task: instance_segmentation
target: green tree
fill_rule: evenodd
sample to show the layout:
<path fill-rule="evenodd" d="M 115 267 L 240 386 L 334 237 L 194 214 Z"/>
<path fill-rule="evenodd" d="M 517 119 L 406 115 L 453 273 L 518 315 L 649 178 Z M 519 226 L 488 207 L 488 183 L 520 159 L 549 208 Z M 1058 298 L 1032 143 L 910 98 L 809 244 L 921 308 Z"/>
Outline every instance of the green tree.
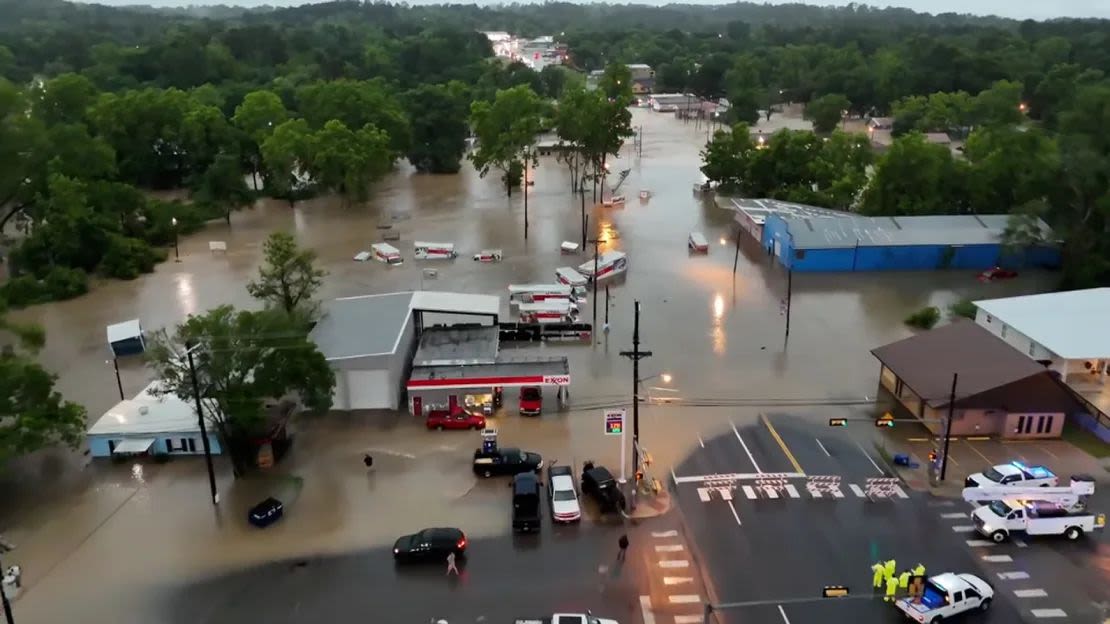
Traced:
<path fill-rule="evenodd" d="M 965 146 L 965 154 L 970 164 L 968 183 L 969 200 L 972 211 L 980 214 L 1007 213 L 1031 201 L 1052 196 L 1059 185 L 1060 159 L 1056 142 L 1036 128 L 1023 129 L 1010 125 L 988 125 L 979 128 L 970 135 Z"/>
<path fill-rule="evenodd" d="M 526 151 L 542 128 L 543 107 L 539 98 L 531 88 L 525 85 L 498 91 L 493 102 L 479 101 L 472 103 L 470 121 L 478 141 L 477 149 L 469 155 L 483 178 L 494 167 L 503 172 L 502 179 L 509 197 L 512 192 L 512 188 L 520 183 L 520 176 Z"/>
<path fill-rule="evenodd" d="M 230 225 L 231 212 L 249 204 L 253 199 L 253 195 L 245 182 L 240 157 L 236 154 L 220 153 L 196 181 L 194 199 L 199 202 L 212 204 L 221 207 L 226 221 Z"/>
<path fill-rule="evenodd" d="M 90 80 L 79 74 L 67 73 L 37 84 L 32 93 L 32 113 L 48 125 L 83 123 L 86 119 L 88 109 L 94 102 L 98 94 L 97 89 Z"/>
<path fill-rule="evenodd" d="M 469 130 L 467 119 L 469 102 L 466 86 L 457 81 L 446 85 L 423 85 L 405 94 L 403 100 L 411 122 L 412 142 L 407 154 L 408 161 L 419 171 L 433 173 L 457 173 L 460 169 Z"/>
<path fill-rule="evenodd" d="M 845 113 L 852 105 L 844 95 L 836 94 L 828 94 L 817 98 L 807 104 L 805 111 L 805 117 L 813 122 L 815 131 L 822 133 L 830 132 L 838 127 Z"/>
<path fill-rule="evenodd" d="M 264 243 L 264 260 L 257 279 L 247 284 L 247 291 L 253 297 L 262 301 L 269 307 L 283 310 L 286 314 L 310 321 L 315 319 L 319 305 L 313 299 L 327 273 L 315 266 L 316 252 L 300 248 L 291 234 L 284 232 L 273 232 Z"/>
<path fill-rule="evenodd" d="M 730 131 L 718 130 L 701 154 L 703 163 L 700 169 L 707 179 L 719 185 L 723 192 L 737 192 L 744 188 L 747 181 L 747 166 L 756 148 L 751 138 L 749 127 L 745 124 L 739 123 L 732 127 Z"/>
<path fill-rule="evenodd" d="M 954 160 L 950 150 L 944 146 L 928 143 L 920 133 L 912 133 L 895 140 L 889 150 L 878 159 L 873 175 L 862 196 L 861 212 L 868 215 L 881 216 L 956 214 L 965 208 L 966 169 L 963 163 Z"/>
<path fill-rule="evenodd" d="M 565 90 L 555 110 L 555 128 L 561 148 L 557 158 L 568 167 L 571 179 L 571 189 L 579 189 L 582 185 L 582 179 L 588 163 L 585 149 L 589 128 L 587 122 L 588 111 L 596 95 L 577 85 Z"/>
<path fill-rule="evenodd" d="M 236 476 L 244 474 L 251 462 L 249 438 L 270 433 L 265 410 L 267 402 L 294 394 L 309 411 L 322 413 L 330 409 L 335 377 L 325 358 L 308 338 L 303 323 L 280 310 L 238 311 L 230 306 L 220 306 L 202 315 L 192 315 L 172 332 L 164 331 L 154 336 L 148 350 L 148 358 L 159 379 L 163 380 L 162 391 L 192 403 L 196 397 L 185 352 L 192 347 L 199 394 L 205 417 L 218 433 L 224 448 L 228 449 Z"/>
<path fill-rule="evenodd" d="M 619 101 L 626 107 L 631 102 L 633 94 L 631 72 L 626 65 L 619 63 L 611 63 L 606 66 L 598 84 L 599 90 L 606 95 L 609 99 Z"/>
<path fill-rule="evenodd" d="M 540 81 L 543 87 L 542 94 L 546 97 L 552 99 L 558 99 L 562 94 L 569 80 L 568 75 L 568 70 L 560 65 L 546 65 L 539 73 Z"/>
<path fill-rule="evenodd" d="M 318 130 L 331 120 L 339 120 L 349 128 L 361 128 L 370 124 L 386 133 L 394 157 L 406 153 L 412 142 L 409 120 L 401 103 L 391 90 L 381 81 L 336 80 L 305 85 L 297 90 L 296 97 L 300 111 L 311 127 Z"/>
<path fill-rule="evenodd" d="M 308 171 L 316 183 L 323 188 L 339 193 L 347 201 L 363 202 L 367 199 L 370 185 L 390 171 L 393 160 L 388 137 L 384 132 L 371 125 L 367 125 L 358 130 L 351 130 L 340 121 L 333 120 L 326 123 L 323 128 L 312 136 Z"/>
<path fill-rule="evenodd" d="M 13 85 L 0 77 L 0 232 L 9 220 L 34 204 L 37 189 L 43 181 L 42 176 L 43 163 L 49 151 L 45 130 L 40 121 L 26 115 L 28 103 L 24 95 Z"/>
<path fill-rule="evenodd" d="M 249 139 L 248 159 L 251 165 L 252 180 L 254 191 L 258 190 L 257 175 L 261 167 L 261 157 L 260 146 L 272 134 L 274 129 L 288 119 L 289 114 L 279 96 L 270 91 L 258 90 L 247 94 L 240 105 L 236 107 L 232 121 Z"/>
<path fill-rule="evenodd" d="M 1021 82 L 1007 81 L 1003 80 L 995 83 L 988 89 L 981 92 L 974 98 L 972 106 L 974 119 L 981 125 L 1003 125 L 1019 123 L 1024 117 L 1022 95 L 1024 88 Z"/>
<path fill-rule="evenodd" d="M 294 206 L 304 183 L 301 178 L 311 161 L 312 145 L 312 134 L 307 123 L 302 119 L 291 119 L 276 127 L 274 131 L 261 146 L 262 159 L 266 172 L 267 183 L 275 197 L 284 197 L 289 203 L 290 207 Z"/>

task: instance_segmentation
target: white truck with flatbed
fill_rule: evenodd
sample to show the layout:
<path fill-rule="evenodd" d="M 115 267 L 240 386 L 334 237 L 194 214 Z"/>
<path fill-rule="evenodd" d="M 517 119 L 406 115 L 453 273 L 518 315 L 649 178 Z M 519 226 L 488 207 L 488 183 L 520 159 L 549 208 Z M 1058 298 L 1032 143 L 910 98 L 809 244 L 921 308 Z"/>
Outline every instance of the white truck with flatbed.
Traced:
<path fill-rule="evenodd" d="M 911 597 L 902 598 L 895 601 L 895 606 L 909 619 L 922 624 L 937 624 L 965 612 L 978 610 L 985 611 L 989 608 L 994 595 L 994 588 L 981 578 L 971 574 L 944 573 L 927 579 L 921 595 L 915 598 Z"/>
<path fill-rule="evenodd" d="M 1018 461 L 1012 461 L 1005 464 L 996 465 L 981 472 L 970 474 L 965 481 L 965 487 L 991 487 L 1000 485 L 1014 487 L 1055 487 L 1058 482 L 1057 476 L 1047 467 L 1039 465 L 1028 465 Z"/>
<path fill-rule="evenodd" d="M 997 500 L 975 510 L 972 514 L 972 520 L 977 531 L 997 543 L 1005 542 L 1013 532 L 1023 532 L 1030 536 L 1049 535 L 1062 535 L 1071 540 L 1075 540 L 1085 534 L 1105 527 L 1105 514 L 1098 514 L 1074 511 L 1058 503 L 1036 500 L 1021 502 L 1010 500 Z"/>
<path fill-rule="evenodd" d="M 517 618 L 513 624 L 620 624 L 616 620 L 604 618 L 599 618 L 589 612 L 585 613 L 557 613 L 550 616 L 533 618 Z"/>

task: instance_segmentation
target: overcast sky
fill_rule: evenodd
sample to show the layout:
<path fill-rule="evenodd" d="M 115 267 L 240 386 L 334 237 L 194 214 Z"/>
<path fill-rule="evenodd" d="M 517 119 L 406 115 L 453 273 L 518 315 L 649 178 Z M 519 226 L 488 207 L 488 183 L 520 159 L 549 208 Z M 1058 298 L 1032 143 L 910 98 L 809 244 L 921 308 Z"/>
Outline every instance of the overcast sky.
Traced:
<path fill-rule="evenodd" d="M 1014 18 L 1047 19 L 1057 17 L 1091 17 L 1110 18 L 1110 0 L 885 0 L 867 3 L 879 6 L 895 6 L 909 8 L 920 12 L 939 13 L 946 12 L 969 13 L 982 15 L 993 14 Z M 268 5 L 277 6 L 295 6 L 308 3 L 314 0 L 95 0 L 99 4 L 118 5 L 142 4 L 158 6 L 209 5 L 219 4 L 248 6 Z M 799 0 L 806 4 L 843 6 L 849 4 L 851 0 Z M 655 4 L 666 4 L 668 0 L 633 0 L 632 3 Z M 408 0 L 412 4 L 438 3 L 443 0 Z M 685 3 L 700 4 L 714 4 L 703 0 L 680 0 Z M 467 0 L 482 5 L 499 3 L 480 0 Z M 797 0 L 769 0 L 774 4 Z"/>

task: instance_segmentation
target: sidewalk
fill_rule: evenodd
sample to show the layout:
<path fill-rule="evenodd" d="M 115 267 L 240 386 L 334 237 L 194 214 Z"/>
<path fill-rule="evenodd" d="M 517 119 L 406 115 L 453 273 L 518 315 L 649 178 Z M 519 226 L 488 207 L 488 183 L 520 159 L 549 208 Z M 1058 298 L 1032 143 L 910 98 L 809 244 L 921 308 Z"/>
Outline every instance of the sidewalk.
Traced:
<path fill-rule="evenodd" d="M 663 487 L 655 493 L 637 495 L 635 508 L 621 513 L 625 518 L 635 521 L 658 517 L 663 515 L 670 511 L 673 504 L 671 495 L 667 488 Z"/>

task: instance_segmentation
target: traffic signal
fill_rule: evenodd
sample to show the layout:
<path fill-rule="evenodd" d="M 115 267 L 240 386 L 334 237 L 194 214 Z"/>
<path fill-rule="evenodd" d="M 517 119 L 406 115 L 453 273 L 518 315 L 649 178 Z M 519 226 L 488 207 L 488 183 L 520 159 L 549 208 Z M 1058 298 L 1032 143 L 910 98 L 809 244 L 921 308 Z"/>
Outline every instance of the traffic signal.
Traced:
<path fill-rule="evenodd" d="M 843 427 L 847 426 L 847 418 L 830 418 L 828 423 L 830 427 Z"/>
<path fill-rule="evenodd" d="M 938 456 L 937 452 L 934 450 L 930 450 L 928 454 L 928 461 L 931 463 L 936 461 Z"/>
<path fill-rule="evenodd" d="M 876 419 L 875 424 L 876 427 L 894 427 L 894 422 L 892 414 L 889 412 L 885 412 L 880 418 Z"/>

